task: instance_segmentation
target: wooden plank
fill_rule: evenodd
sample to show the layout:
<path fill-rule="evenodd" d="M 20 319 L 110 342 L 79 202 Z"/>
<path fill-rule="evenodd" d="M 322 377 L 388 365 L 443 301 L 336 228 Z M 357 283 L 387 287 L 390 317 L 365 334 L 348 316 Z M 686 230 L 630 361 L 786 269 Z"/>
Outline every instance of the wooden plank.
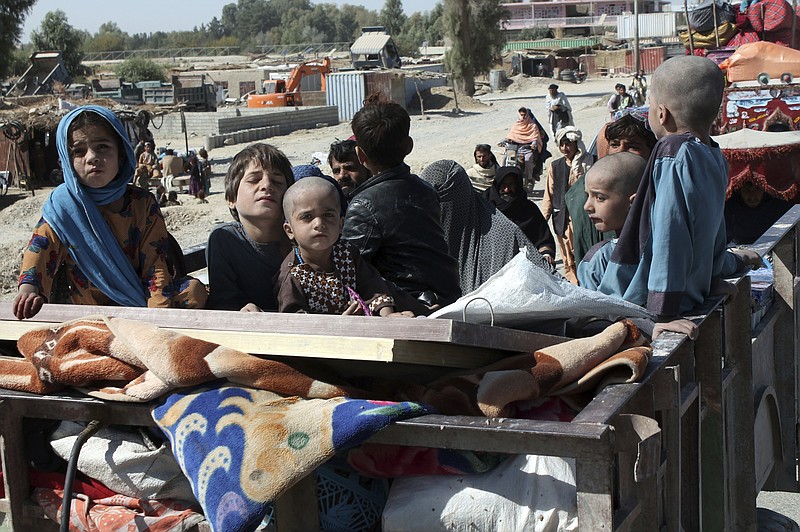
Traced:
<path fill-rule="evenodd" d="M 696 341 L 695 362 L 698 380 L 701 384 L 700 389 L 701 404 L 703 411 L 700 424 L 701 434 L 701 445 L 702 525 L 704 529 L 725 528 L 729 508 L 725 507 L 727 494 L 725 460 L 724 419 L 722 408 L 721 381 L 722 363 L 724 344 L 721 312 L 716 312 L 706 317 L 701 326 L 699 335 Z M 747 402 L 752 405 L 752 399 Z"/>
<path fill-rule="evenodd" d="M 30 418 L 87 421 L 97 419 L 109 424 L 151 426 L 155 425 L 150 414 L 150 403 L 144 403 L 106 402 L 92 397 L 75 394 L 59 394 L 39 395 L 31 393 L 0 389 L 0 401 L 12 406 L 17 415 Z"/>
<path fill-rule="evenodd" d="M 728 473 L 727 483 L 729 490 L 729 519 L 727 523 L 732 530 L 755 530 L 757 526 L 756 507 L 756 479 L 755 468 L 753 388 L 750 294 L 751 290 L 750 277 L 744 275 L 737 285 L 737 296 L 727 302 L 723 310 L 725 332 L 725 375 L 723 385 L 725 416 L 725 443 L 726 469 Z"/>
<path fill-rule="evenodd" d="M 474 368 L 490 364 L 508 355 L 507 351 L 451 344 L 364 337 L 308 335 L 248 332 L 208 329 L 186 329 L 170 327 L 172 331 L 255 355 L 276 356 L 381 362 L 392 362 L 430 365 L 457 368 Z M 41 327 L 40 323 L 30 321 L 0 322 L 0 339 L 12 340 L 17 339 L 26 332 Z"/>
<path fill-rule="evenodd" d="M 516 454 L 536 454 L 567 457 L 591 461 L 598 457 L 601 448 L 611 453 L 611 439 L 613 430 L 608 425 L 594 424 L 576 424 L 560 422 L 462 416 L 427 415 L 421 417 L 394 423 L 371 437 L 369 442 L 393 444 Z"/>
<path fill-rule="evenodd" d="M 100 315 L 144 321 L 166 328 L 179 329 L 212 329 L 233 332 L 251 332 L 293 334 L 312 336 L 340 336 L 402 340 L 445 343 L 517 352 L 529 352 L 565 341 L 564 337 L 451 320 L 422 318 L 408 319 L 379 319 L 374 317 L 265 313 L 249 313 L 207 310 L 136 308 L 129 307 L 60 305 L 46 304 L 33 320 L 25 320 L 25 323 L 59 323 L 91 315 Z M 8 323 L 17 322 L 9 302 L 0 302 L 0 339 L 14 339 L 2 331 Z"/>
<path fill-rule="evenodd" d="M 594 460 L 576 460 L 576 481 L 578 522 L 581 530 L 611 530 L 609 523 L 613 523 L 614 512 L 613 503 L 613 461 L 611 457 L 598 453 Z"/>
<path fill-rule="evenodd" d="M 681 529 L 687 531 L 701 530 L 702 513 L 701 500 L 701 492 L 700 435 L 700 413 L 701 403 L 699 395 L 700 383 L 690 382 L 683 382 L 681 393 L 682 401 L 687 401 L 688 405 L 680 418 L 681 443 L 680 448 L 680 482 L 681 510 L 680 519 Z"/>
<path fill-rule="evenodd" d="M 321 529 L 317 503 L 317 492 L 316 471 L 311 471 L 275 500 L 275 506 L 276 528 L 281 532 L 310 532 Z"/>
<path fill-rule="evenodd" d="M 679 368 L 675 366 L 665 367 L 661 374 L 661 386 L 656 389 L 655 394 L 663 399 L 657 407 L 660 412 L 660 424 L 662 431 L 663 462 L 662 467 L 663 476 L 660 485 L 660 490 L 663 494 L 661 511 L 665 524 L 664 528 L 665 532 L 676 532 L 680 531 L 681 507 L 681 491 L 682 487 L 681 478 L 681 425 L 680 418 L 683 412 Z M 697 389 L 694 385 L 694 398 L 697 398 Z"/>
<path fill-rule="evenodd" d="M 28 496 L 28 484 L 29 486 L 22 427 L 22 414 L 15 409 L 14 405 L 4 401 L 0 401 L 0 451 L 2 464 L 4 489 L 10 512 L 12 530 L 31 530 L 22 509 L 24 502 Z"/>
<path fill-rule="evenodd" d="M 774 366 L 776 370 L 774 387 L 776 391 L 782 424 L 781 437 L 786 454 L 784 463 L 776 465 L 767 484 L 771 489 L 796 492 L 799 487 L 796 475 L 798 448 L 797 428 L 798 420 L 798 399 L 797 394 L 800 371 L 798 367 L 798 330 L 796 274 L 797 270 L 797 229 L 795 228 L 775 247 L 774 258 L 774 299 L 773 304 L 782 314 L 776 324 L 774 334 Z M 791 213 L 798 207 L 793 207 Z"/>

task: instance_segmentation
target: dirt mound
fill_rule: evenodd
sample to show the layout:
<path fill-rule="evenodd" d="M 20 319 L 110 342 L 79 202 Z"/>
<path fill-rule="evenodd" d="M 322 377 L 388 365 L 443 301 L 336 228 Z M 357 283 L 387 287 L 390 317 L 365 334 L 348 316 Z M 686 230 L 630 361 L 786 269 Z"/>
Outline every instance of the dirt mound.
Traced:
<path fill-rule="evenodd" d="M 532 77 L 524 74 L 521 74 L 508 78 L 509 84 L 503 89 L 507 92 L 536 92 L 541 91 L 542 93 L 546 92 L 548 86 L 553 83 L 559 84 L 559 81 L 548 77 Z"/>
<path fill-rule="evenodd" d="M 443 87 L 434 87 L 420 92 L 423 102 L 425 112 L 432 111 L 453 111 L 457 107 L 460 109 L 485 109 L 487 105 L 459 91 L 456 95 L 451 87 Z M 410 112 L 420 112 L 419 98 L 415 95 L 408 107 Z"/>

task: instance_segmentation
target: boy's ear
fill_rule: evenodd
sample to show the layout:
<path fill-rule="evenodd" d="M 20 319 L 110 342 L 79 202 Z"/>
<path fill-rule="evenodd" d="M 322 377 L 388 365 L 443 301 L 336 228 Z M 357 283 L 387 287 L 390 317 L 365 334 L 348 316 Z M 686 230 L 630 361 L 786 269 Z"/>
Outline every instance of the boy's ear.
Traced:
<path fill-rule="evenodd" d="M 355 150 L 358 160 L 360 164 L 366 167 L 369 162 L 369 160 L 367 156 L 363 150 L 358 146 L 355 146 Z"/>
<path fill-rule="evenodd" d="M 634 193 L 629 196 L 629 205 L 632 205 L 633 201 L 634 202 L 636 195 L 635 191 Z"/>
<path fill-rule="evenodd" d="M 409 136 L 409 138 L 408 136 L 403 144 L 404 152 L 404 157 L 408 155 L 412 152 L 414 144 L 414 143 L 413 139 Z"/>
<path fill-rule="evenodd" d="M 663 105 L 664 104 L 659 104 L 657 108 L 657 117 L 659 122 L 663 127 L 667 123 L 671 114 L 668 108 Z"/>
<path fill-rule="evenodd" d="M 339 233 L 341 234 L 345 220 L 343 216 L 342 218 L 340 215 L 339 229 Z"/>
<path fill-rule="evenodd" d="M 226 200 L 226 205 L 227 203 L 228 208 L 232 210 L 235 209 L 235 202 L 229 201 L 231 200 Z"/>
<path fill-rule="evenodd" d="M 293 232 L 289 223 L 288 222 L 284 222 L 283 227 L 284 230 L 290 240 L 294 240 L 293 233 Z"/>

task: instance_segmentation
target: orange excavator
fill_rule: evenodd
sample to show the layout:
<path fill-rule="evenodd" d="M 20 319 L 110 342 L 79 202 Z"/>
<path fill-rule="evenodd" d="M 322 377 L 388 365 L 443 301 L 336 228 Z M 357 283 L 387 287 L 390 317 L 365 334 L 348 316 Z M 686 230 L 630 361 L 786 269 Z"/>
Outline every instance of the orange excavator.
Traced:
<path fill-rule="evenodd" d="M 331 61 L 329 57 L 325 57 L 322 61 L 311 60 L 300 63 L 292 70 L 287 80 L 264 80 L 263 85 L 263 92 L 248 95 L 247 108 L 254 108 L 294 106 L 302 106 L 302 96 L 300 90 L 302 77 L 317 73 L 321 75 L 321 90 L 326 91 L 326 76 L 331 70 Z"/>

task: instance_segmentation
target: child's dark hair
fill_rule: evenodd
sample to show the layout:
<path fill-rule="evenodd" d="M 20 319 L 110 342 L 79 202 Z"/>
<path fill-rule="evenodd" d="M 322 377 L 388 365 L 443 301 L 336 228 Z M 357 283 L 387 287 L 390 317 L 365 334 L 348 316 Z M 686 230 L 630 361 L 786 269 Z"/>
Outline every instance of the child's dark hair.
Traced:
<path fill-rule="evenodd" d="M 340 162 L 351 161 L 359 162 L 355 151 L 356 143 L 354 140 L 344 140 L 342 141 L 338 141 L 331 144 L 328 159 L 328 164 L 331 165 L 334 159 Z"/>
<path fill-rule="evenodd" d="M 649 130 L 643 121 L 639 120 L 630 114 L 627 114 L 615 121 L 608 124 L 605 130 L 605 137 L 607 141 L 623 139 L 629 139 L 635 137 L 639 137 L 643 139 L 648 147 L 652 150 L 655 145 L 657 140 L 653 132 Z"/>
<path fill-rule="evenodd" d="M 114 127 L 101 115 L 92 111 L 86 111 L 78 114 L 72 121 L 69 126 L 67 133 L 67 140 L 70 158 L 74 158 L 73 145 L 73 135 L 77 130 L 87 126 L 94 126 L 104 128 L 117 142 L 118 153 L 121 169 L 127 161 L 126 152 L 123 141 Z"/>
<path fill-rule="evenodd" d="M 397 103 L 386 99 L 381 93 L 370 95 L 362 108 L 354 116 L 351 123 L 358 147 L 365 153 L 368 159 L 377 165 L 388 168 L 401 164 L 407 154 L 405 147 L 409 138 L 410 126 L 410 117 L 406 110 Z"/>
<path fill-rule="evenodd" d="M 224 182 L 225 190 L 225 199 L 232 203 L 236 201 L 239 186 L 243 177 L 247 165 L 254 162 L 263 168 L 273 168 L 280 172 L 286 179 L 287 187 L 294 183 L 294 176 L 291 163 L 284 153 L 274 146 L 266 143 L 255 143 L 237 153 L 227 171 Z M 239 217 L 234 207 L 230 209 L 233 217 L 238 221 Z"/>

